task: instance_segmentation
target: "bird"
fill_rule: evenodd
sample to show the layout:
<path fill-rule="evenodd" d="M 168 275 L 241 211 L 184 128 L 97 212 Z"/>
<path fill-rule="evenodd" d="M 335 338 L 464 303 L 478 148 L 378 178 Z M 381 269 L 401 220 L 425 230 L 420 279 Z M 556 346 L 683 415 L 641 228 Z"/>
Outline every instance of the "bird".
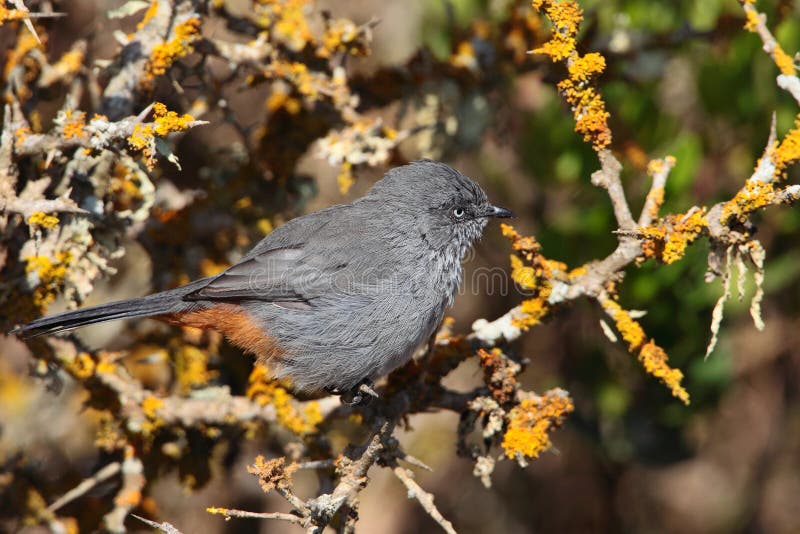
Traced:
<path fill-rule="evenodd" d="M 269 367 L 274 378 L 287 378 L 297 390 L 324 390 L 358 399 L 379 379 L 411 359 L 414 353 L 437 329 L 462 280 L 462 261 L 491 218 L 513 217 L 512 211 L 491 204 L 479 184 L 441 161 L 421 160 L 390 169 L 365 195 L 353 201 L 294 218 L 265 236 L 242 259 L 219 274 L 147 296 L 44 316 L 16 328 L 11 332 L 27 337 L 65 332 L 91 324 L 120 319 L 148 317 L 174 324 L 220 331 L 234 345 Z"/>

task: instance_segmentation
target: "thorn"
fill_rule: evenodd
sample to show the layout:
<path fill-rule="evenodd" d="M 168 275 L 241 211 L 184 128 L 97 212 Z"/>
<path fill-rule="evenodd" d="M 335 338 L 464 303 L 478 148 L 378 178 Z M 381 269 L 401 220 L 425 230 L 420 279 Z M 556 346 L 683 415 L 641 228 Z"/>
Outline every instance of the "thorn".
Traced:
<path fill-rule="evenodd" d="M 12 3 L 17 10 L 25 13 L 29 15 L 23 21 L 25 25 L 35 38 L 38 44 L 40 45 L 42 44 L 41 40 L 36 31 L 30 19 L 29 12 L 28 8 L 24 5 L 23 0 L 12 0 Z"/>
<path fill-rule="evenodd" d="M 136 117 L 134 121 L 136 123 L 140 123 L 144 121 L 144 120 L 149 114 L 153 107 L 155 103 L 156 102 L 154 102 L 150 104 L 139 113 Z"/>
<path fill-rule="evenodd" d="M 770 132 L 765 152 L 766 154 L 774 144 L 777 138 L 776 131 L 776 114 L 773 110 L 771 121 Z"/>
<path fill-rule="evenodd" d="M 423 469 L 432 473 L 433 469 L 423 462 L 419 459 L 413 456 L 404 453 L 403 455 L 398 458 L 412 465 Z"/>

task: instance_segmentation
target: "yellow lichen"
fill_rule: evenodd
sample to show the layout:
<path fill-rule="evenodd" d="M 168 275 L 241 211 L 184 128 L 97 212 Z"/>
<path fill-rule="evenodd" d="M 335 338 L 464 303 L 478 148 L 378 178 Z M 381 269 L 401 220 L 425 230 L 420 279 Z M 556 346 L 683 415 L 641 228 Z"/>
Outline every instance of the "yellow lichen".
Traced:
<path fill-rule="evenodd" d="M 553 288 L 553 282 L 558 281 L 568 283 L 570 276 L 567 272 L 567 266 L 562 262 L 548 259 L 540 254 L 541 245 L 532 237 L 523 237 L 509 225 L 502 224 L 502 234 L 512 240 L 512 248 L 517 252 L 510 256 L 511 270 L 511 278 L 520 288 L 533 295 L 520 305 L 521 314 L 512 320 L 515 326 L 525 329 L 540 323 L 549 312 L 551 308 L 550 298 Z"/>
<path fill-rule="evenodd" d="M 53 66 L 54 71 L 58 73 L 60 79 L 64 79 L 77 73 L 82 68 L 85 55 L 82 49 L 76 48 L 64 53 Z"/>
<path fill-rule="evenodd" d="M 159 398 L 152 395 L 148 395 L 148 396 L 144 398 L 141 404 L 142 411 L 145 416 L 151 419 L 155 419 L 158 415 L 158 411 L 162 408 L 164 404 L 163 400 Z"/>
<path fill-rule="evenodd" d="M 569 397 L 560 392 L 547 392 L 543 397 L 524 400 L 510 411 L 507 417 L 508 421 L 508 426 L 503 438 L 502 446 L 507 457 L 513 459 L 521 457 L 535 459 L 543 452 L 550 448 L 552 444 L 549 435 L 551 431 L 559 427 L 563 422 L 567 414 L 574 410 L 574 405 Z"/>
<path fill-rule="evenodd" d="M 143 399 L 141 405 L 142 412 L 146 418 L 146 421 L 142 422 L 141 428 L 143 435 L 149 435 L 165 424 L 164 420 L 158 415 L 159 410 L 163 407 L 164 403 L 163 399 L 150 395 L 149 395 Z"/>
<path fill-rule="evenodd" d="M 360 32 L 358 26 L 350 20 L 346 19 L 337 19 L 327 22 L 326 27 L 316 51 L 317 56 L 323 58 L 328 58 L 337 52 L 345 52 L 353 56 L 364 55 L 369 51 L 359 41 Z"/>
<path fill-rule="evenodd" d="M 280 40 L 290 49 L 296 52 L 301 51 L 313 38 L 306 15 L 307 11 L 311 8 L 309 0 L 281 0 L 267 3 L 272 4 L 273 14 L 278 16 L 273 20 L 269 21 L 273 23 L 273 31 L 276 39 Z"/>
<path fill-rule="evenodd" d="M 576 57 L 568 66 L 569 77 L 573 80 L 583 82 L 588 82 L 594 76 L 603 72 L 606 66 L 605 59 L 600 53 L 588 53 L 584 55 Z"/>
<path fill-rule="evenodd" d="M 355 182 L 352 172 L 352 164 L 348 161 L 343 161 L 340 168 L 340 172 L 337 177 L 337 183 L 341 194 L 347 194 Z"/>
<path fill-rule="evenodd" d="M 292 396 L 277 381 L 270 379 L 268 370 L 262 365 L 255 365 L 250 375 L 247 396 L 252 399 L 261 406 L 272 405 L 275 409 L 278 422 L 293 433 L 303 435 L 313 432 L 322 420 L 321 412 L 316 402 L 310 402 L 301 413 L 292 403 Z"/>
<path fill-rule="evenodd" d="M 175 26 L 172 39 L 154 46 L 147 63 L 142 79 L 142 83 L 145 88 L 150 88 L 154 78 L 165 73 L 168 68 L 177 60 L 195 51 L 193 43 L 200 37 L 200 30 L 201 22 L 199 18 L 191 17 Z"/>
<path fill-rule="evenodd" d="M 26 274 L 35 275 L 38 280 L 33 293 L 33 302 L 40 310 L 44 310 L 48 304 L 54 300 L 63 287 L 69 268 L 73 261 L 71 253 L 65 251 L 57 252 L 54 260 L 46 256 L 30 256 L 25 258 L 26 264 Z"/>
<path fill-rule="evenodd" d="M 72 376 L 80 380 L 84 380 L 94 375 L 95 369 L 95 362 L 89 354 L 85 352 L 81 352 L 72 359 L 64 362 L 64 369 Z"/>
<path fill-rule="evenodd" d="M 1 26 L 4 22 L 11 21 L 23 20 L 28 19 L 28 13 L 24 11 L 16 9 L 9 9 L 0 5 L 0 24 Z"/>
<path fill-rule="evenodd" d="M 187 114 L 179 115 L 174 111 L 169 111 L 164 104 L 158 102 L 153 105 L 154 123 L 154 133 L 159 136 L 165 136 L 171 132 L 177 132 L 187 130 L 195 119 L 192 115 Z"/>
<path fill-rule="evenodd" d="M 288 88 L 282 84 L 276 84 L 273 89 L 265 104 L 267 109 L 270 113 L 273 113 L 280 109 L 285 109 L 290 115 L 295 115 L 301 111 L 302 107 L 301 101 L 290 95 Z"/>
<path fill-rule="evenodd" d="M 734 197 L 723 205 L 721 219 L 723 225 L 733 218 L 742 222 L 746 221 L 752 213 L 758 209 L 771 204 L 775 201 L 775 191 L 773 183 L 748 180 L 745 185 L 738 191 Z"/>
<path fill-rule="evenodd" d="M 761 21 L 759 16 L 755 9 L 747 9 L 745 15 L 746 13 L 746 20 L 744 25 L 744 29 L 751 32 L 756 32 L 759 25 Z"/>
<path fill-rule="evenodd" d="M 773 52 L 773 59 L 777 67 L 778 67 L 782 74 L 789 75 L 795 75 L 795 67 L 793 58 L 784 51 L 779 44 L 776 43 Z"/>
<path fill-rule="evenodd" d="M 175 352 L 175 372 L 181 393 L 188 394 L 192 389 L 205 385 L 218 374 L 209 370 L 207 365 L 208 361 L 207 354 L 197 347 L 190 345 L 183 345 Z"/>
<path fill-rule="evenodd" d="M 477 71 L 478 67 L 478 61 L 472 44 L 468 41 L 462 41 L 457 47 L 455 52 L 451 56 L 449 60 L 450 64 L 458 68 L 463 68 L 472 71 Z"/>
<path fill-rule="evenodd" d="M 186 114 L 180 115 L 173 111 L 169 111 L 163 103 L 157 102 L 153 105 L 154 122 L 149 124 L 143 123 L 136 123 L 132 133 L 127 139 L 129 146 L 134 149 L 142 151 L 148 170 L 153 168 L 155 155 L 155 136 L 165 136 L 169 133 L 187 130 L 195 119 L 192 115 Z"/>
<path fill-rule="evenodd" d="M 112 360 L 105 358 L 101 358 L 99 362 L 96 364 L 95 371 L 98 374 L 112 374 L 116 373 L 116 364 Z"/>
<path fill-rule="evenodd" d="M 664 350 L 655 344 L 653 340 L 648 340 L 644 331 L 640 324 L 631 317 L 629 313 L 613 300 L 607 299 L 601 303 L 603 307 L 615 322 L 618 331 L 628 345 L 628 351 L 632 354 L 636 355 L 648 374 L 657 378 L 671 390 L 673 396 L 679 399 L 685 404 L 689 405 L 689 394 L 681 385 L 683 375 L 681 371 L 670 367 L 667 362 L 668 358 Z"/>
<path fill-rule="evenodd" d="M 59 223 L 59 218 L 54 215 L 49 215 L 43 212 L 34 212 L 28 217 L 27 222 L 29 226 L 36 227 L 40 227 L 50 229 L 57 227 Z"/>
<path fill-rule="evenodd" d="M 786 170 L 790 165 L 800 160 L 800 114 L 795 120 L 795 125 L 793 129 L 788 132 L 777 146 L 772 149 L 770 155 L 775 165 L 775 176 L 779 178 L 784 178 Z"/>

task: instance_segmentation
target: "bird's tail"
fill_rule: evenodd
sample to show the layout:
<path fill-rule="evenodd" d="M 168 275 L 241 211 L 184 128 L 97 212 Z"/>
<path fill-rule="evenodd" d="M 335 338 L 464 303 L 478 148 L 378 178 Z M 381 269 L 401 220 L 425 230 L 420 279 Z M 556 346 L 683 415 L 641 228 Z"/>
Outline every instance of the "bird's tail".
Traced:
<path fill-rule="evenodd" d="M 19 334 L 25 337 L 34 337 L 62 332 L 93 324 L 125 318 L 148 317 L 186 311 L 199 306 L 197 302 L 189 302 L 182 299 L 185 295 L 203 286 L 208 280 L 204 279 L 170 290 L 143 297 L 109 303 L 43 317 L 34 320 L 9 332 Z"/>

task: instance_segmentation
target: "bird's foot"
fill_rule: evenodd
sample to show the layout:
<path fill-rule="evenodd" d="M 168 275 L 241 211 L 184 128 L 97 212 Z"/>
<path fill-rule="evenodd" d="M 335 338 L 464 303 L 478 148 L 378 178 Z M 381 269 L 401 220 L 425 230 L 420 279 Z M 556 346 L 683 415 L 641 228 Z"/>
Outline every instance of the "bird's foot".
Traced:
<path fill-rule="evenodd" d="M 369 379 L 363 379 L 360 383 L 349 390 L 344 392 L 339 391 L 337 388 L 326 388 L 326 391 L 340 396 L 342 402 L 350 406 L 356 406 L 368 403 L 371 398 L 379 398 L 378 394 L 374 389 L 374 383 Z"/>

